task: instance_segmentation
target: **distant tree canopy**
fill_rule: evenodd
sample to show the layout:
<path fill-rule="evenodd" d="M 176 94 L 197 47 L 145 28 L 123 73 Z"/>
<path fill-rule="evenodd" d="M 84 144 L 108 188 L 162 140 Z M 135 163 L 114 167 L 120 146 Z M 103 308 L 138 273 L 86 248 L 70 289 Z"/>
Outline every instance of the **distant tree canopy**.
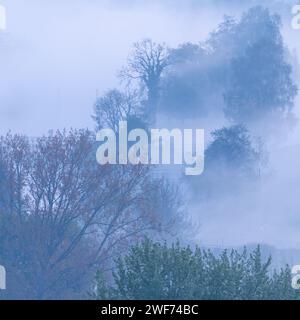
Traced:
<path fill-rule="evenodd" d="M 287 62 L 287 51 L 284 46 L 280 30 L 280 18 L 276 15 L 271 15 L 267 9 L 257 7 L 251 9 L 243 17 L 240 23 L 235 26 L 234 33 L 237 39 L 236 42 L 243 48 L 238 55 L 234 56 L 230 63 L 230 71 L 229 84 L 224 94 L 225 104 L 225 115 L 229 118 L 237 122 L 242 122 L 246 123 L 254 120 L 261 119 L 269 115 L 276 114 L 283 116 L 290 112 L 297 92 L 297 88 L 291 77 L 292 69 L 291 65 Z"/>
<path fill-rule="evenodd" d="M 162 80 L 162 88 L 160 98 L 160 111 L 165 112 L 173 116 L 202 117 L 212 113 L 224 113 L 227 118 L 237 123 L 248 123 L 276 113 L 277 116 L 284 116 L 292 110 L 293 102 L 297 92 L 297 88 L 292 78 L 292 68 L 289 62 L 289 52 L 282 41 L 280 16 L 270 13 L 268 9 L 260 7 L 255 7 L 248 10 L 238 21 L 231 17 L 226 16 L 224 20 L 205 42 L 198 44 L 186 43 L 175 49 L 170 50 L 170 65 Z"/>
<path fill-rule="evenodd" d="M 216 130 L 211 133 L 213 140 L 208 146 L 205 151 L 205 168 L 204 172 L 201 176 L 197 177 L 186 178 L 187 184 L 191 187 L 197 201 L 202 198 L 206 198 L 233 194 L 242 190 L 244 186 L 257 181 L 259 177 L 261 168 L 267 163 L 267 156 L 262 143 L 259 139 L 256 146 L 251 138 L 249 133 L 245 126 L 241 125 L 235 125 L 230 127 L 226 127 Z"/>
<path fill-rule="evenodd" d="M 142 91 L 146 91 L 146 98 L 145 105 L 147 109 L 147 113 L 148 121 L 153 121 L 155 117 L 160 90 L 160 84 L 162 75 L 169 64 L 169 59 L 168 50 L 164 44 L 158 44 L 149 39 L 145 39 L 134 44 L 131 55 L 128 60 L 127 66 L 122 69 L 120 73 L 121 78 L 127 81 L 138 80 L 139 84 L 141 87 Z"/>
<path fill-rule="evenodd" d="M 211 133 L 213 140 L 207 148 L 205 152 L 205 158 L 207 162 L 207 166 L 218 167 L 222 167 L 245 171 L 252 172 L 261 155 L 256 151 L 252 145 L 251 139 L 247 129 L 242 125 L 237 125 L 226 128 L 226 127 L 216 130 Z"/>
<path fill-rule="evenodd" d="M 146 239 L 141 243 L 134 245 L 126 255 L 117 260 L 112 284 L 108 283 L 99 271 L 96 278 L 96 289 L 92 296 L 96 299 L 176 299 L 230 300 L 248 300 L 299 299 L 299 293 L 291 287 L 291 274 L 288 266 L 276 273 L 271 270 L 271 258 L 263 260 L 259 247 L 252 252 L 248 253 L 245 248 L 242 252 L 235 250 L 229 251 L 225 250 L 222 254 L 218 256 L 209 251 L 198 248 L 182 247 L 178 243 L 169 246 Z"/>
<path fill-rule="evenodd" d="M 184 43 L 175 49 L 170 50 L 170 65 L 162 80 L 159 104 L 159 111 L 175 117 L 183 117 L 187 118 L 202 117 L 214 112 L 218 109 L 222 112 L 220 106 L 223 103 L 222 90 L 224 86 L 226 74 L 222 65 L 211 56 L 201 44 Z"/>
<path fill-rule="evenodd" d="M 92 117 L 96 123 L 96 129 L 99 130 L 103 128 L 110 128 L 117 132 L 118 132 L 119 121 L 127 121 L 129 130 L 136 128 L 140 128 L 147 129 L 147 120 L 144 114 L 144 110 L 136 94 L 134 93 L 125 93 L 120 91 L 116 89 L 113 89 L 108 91 L 102 96 L 97 99 L 94 108 L 94 112 Z"/>

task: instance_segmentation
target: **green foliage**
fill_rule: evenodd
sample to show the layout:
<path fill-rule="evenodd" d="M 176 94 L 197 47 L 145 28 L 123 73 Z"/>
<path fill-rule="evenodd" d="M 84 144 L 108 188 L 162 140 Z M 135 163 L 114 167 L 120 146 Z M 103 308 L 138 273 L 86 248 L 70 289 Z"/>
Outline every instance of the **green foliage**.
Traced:
<path fill-rule="evenodd" d="M 276 114 L 280 116 L 284 115 L 292 110 L 294 99 L 297 94 L 297 87 L 291 78 L 292 68 L 287 59 L 287 51 L 284 45 L 280 30 L 281 24 L 279 16 L 270 14 L 269 10 L 261 7 L 253 7 L 243 17 L 239 25 L 235 27 L 235 33 L 239 44 L 246 43 L 246 46 L 240 45 L 243 50 L 231 60 L 231 67 L 229 87 L 224 94 L 225 104 L 225 115 L 229 118 L 237 122 L 242 122 L 246 123 Z"/>
<path fill-rule="evenodd" d="M 223 165 L 227 168 L 225 169 L 231 168 L 240 169 L 248 172 L 253 170 L 260 156 L 255 149 L 252 144 L 251 138 L 248 131 L 244 126 L 240 125 L 236 125 L 227 128 L 225 127 L 221 129 L 213 131 L 211 134 L 213 138 L 212 143 L 208 147 L 205 154 L 208 165 L 214 166 L 216 165 L 219 167 Z"/>
<path fill-rule="evenodd" d="M 231 122 L 248 124 L 273 118 L 281 120 L 292 120 L 294 101 L 298 90 L 292 75 L 291 55 L 284 42 L 281 32 L 282 26 L 280 16 L 276 14 L 272 14 L 269 9 L 257 5 L 248 10 L 238 19 L 225 15 L 223 22 L 213 31 L 205 42 L 200 44 L 184 43 L 177 48 L 170 50 L 170 56 L 171 66 L 163 77 L 161 95 L 160 110 L 171 116 L 190 118 L 224 114 Z"/>
<path fill-rule="evenodd" d="M 234 250 L 229 251 L 225 250 L 221 255 L 215 255 L 209 250 L 203 250 L 199 248 L 181 247 L 178 242 L 169 247 L 166 243 L 163 244 L 146 239 L 144 241 L 132 247 L 128 253 L 116 261 L 116 267 L 113 277 L 112 285 L 107 282 L 101 272 L 97 272 L 96 283 L 96 288 L 92 298 L 105 300 L 109 299 L 176 299 L 225 300 L 261 300 L 284 299 L 298 299 L 298 293 L 291 288 L 291 274 L 288 266 L 278 272 L 271 272 L 271 258 L 263 260 L 259 245 L 253 252 L 248 253 L 246 248 L 241 252 Z"/>
<path fill-rule="evenodd" d="M 227 196 L 243 190 L 251 184 L 257 184 L 259 181 L 260 170 L 267 163 L 267 156 L 261 141 L 254 141 L 251 137 L 246 127 L 242 125 L 233 125 L 235 126 L 226 127 L 216 130 L 211 133 L 213 139 L 205 151 L 205 169 L 203 175 L 196 177 L 189 177 L 185 179 L 191 187 L 196 201 L 199 201 L 199 197 L 204 199 Z"/>

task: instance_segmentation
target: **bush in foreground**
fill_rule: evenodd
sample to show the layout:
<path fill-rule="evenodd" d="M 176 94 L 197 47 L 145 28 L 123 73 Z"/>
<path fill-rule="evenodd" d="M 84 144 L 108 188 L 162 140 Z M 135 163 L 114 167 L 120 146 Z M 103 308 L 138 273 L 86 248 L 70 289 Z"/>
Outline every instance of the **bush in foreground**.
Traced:
<path fill-rule="evenodd" d="M 215 255 L 209 250 L 203 250 L 199 248 L 181 247 L 178 242 L 169 247 L 166 243 L 162 244 L 146 239 L 142 242 L 133 246 L 127 254 L 116 261 L 116 265 L 112 281 L 106 281 L 102 272 L 97 273 L 95 290 L 92 296 L 96 299 L 146 299 L 171 299 L 220 300 L 252 300 L 295 299 L 299 298 L 299 293 L 291 287 L 291 272 L 288 266 L 278 271 L 271 271 L 271 257 L 263 261 L 259 245 L 253 252 L 248 253 L 246 248 L 241 252 L 234 250 L 229 251 L 225 250 L 221 255 Z"/>

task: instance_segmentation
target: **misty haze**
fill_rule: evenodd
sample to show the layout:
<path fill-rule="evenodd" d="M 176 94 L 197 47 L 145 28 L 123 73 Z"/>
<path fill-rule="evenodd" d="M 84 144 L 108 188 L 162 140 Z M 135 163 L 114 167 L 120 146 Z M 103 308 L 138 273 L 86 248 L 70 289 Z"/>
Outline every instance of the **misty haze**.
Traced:
<path fill-rule="evenodd" d="M 130 255 L 131 245 L 137 245 L 136 251 L 153 247 L 162 257 L 168 248 L 151 242 L 165 242 L 171 247 L 178 240 L 181 245 L 209 249 L 218 257 L 224 248 L 235 249 L 238 257 L 244 246 L 260 255 L 256 248 L 259 243 L 264 260 L 272 254 L 271 269 L 300 264 L 300 121 L 300 69 L 300 30 L 292 27 L 292 8 L 298 1 L 236 1 L 210 0 L 201 1 L 75 0 L 2 0 L 0 4 L 6 8 L 6 30 L 0 30 L 1 60 L 0 107 L 0 262 L 11 276 L 4 298 L 80 298 L 93 287 L 95 280 L 100 287 L 99 273 L 113 288 L 111 270 L 122 270 L 116 259 L 122 252 Z M 109 128 L 119 134 L 118 121 L 128 121 L 128 130 L 158 128 L 205 129 L 205 171 L 199 176 L 184 175 L 185 165 L 157 165 L 100 166 L 96 160 L 97 141 L 95 133 L 104 128 Z M 112 298 L 126 298 L 113 290 Z M 129 300 L 143 293 L 128 293 Z M 95 298 L 105 298 L 99 288 Z M 23 289 L 15 292 L 21 282 Z"/>

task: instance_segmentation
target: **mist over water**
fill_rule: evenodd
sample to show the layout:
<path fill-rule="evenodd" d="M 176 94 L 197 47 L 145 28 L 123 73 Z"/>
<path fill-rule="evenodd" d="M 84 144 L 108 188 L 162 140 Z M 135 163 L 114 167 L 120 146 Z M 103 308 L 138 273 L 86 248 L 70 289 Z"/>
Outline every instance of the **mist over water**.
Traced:
<path fill-rule="evenodd" d="M 95 99 L 108 89 L 120 85 L 116 73 L 125 63 L 133 43 L 144 38 L 150 38 L 159 43 L 165 42 L 169 46 L 174 48 L 185 42 L 197 43 L 206 39 L 222 20 L 223 16 L 231 14 L 238 17 L 248 5 L 226 5 L 220 2 L 211 6 L 208 0 L 202 8 L 192 3 L 186 6 L 179 2 L 173 5 L 168 4 L 132 2 L 122 3 L 118 1 L 68 1 L 2 0 L 7 9 L 7 21 L 8 29 L 1 36 L 0 125 L 1 135 L 10 130 L 14 133 L 22 133 L 32 136 L 42 135 L 50 129 L 95 127 L 90 116 Z M 300 184 L 300 126 L 298 122 L 292 130 L 283 133 L 279 127 L 277 134 L 267 140 L 269 163 L 258 190 L 246 186 L 240 193 L 201 203 L 190 202 L 187 207 L 188 216 L 199 228 L 188 235 L 194 240 L 218 246 L 237 246 L 245 244 L 262 242 L 281 248 L 300 248 L 300 204 L 299 200 Z M 205 128 L 208 141 L 210 131 L 228 125 L 228 121 L 223 118 L 194 119 L 183 122 L 179 120 L 170 120 L 162 115 L 158 123 L 162 126 Z M 283 10 L 283 38 L 295 59 L 300 59 L 300 31 L 291 29 L 288 5 Z M 299 95 L 295 101 L 294 113 L 300 120 L 300 100 Z M 250 132 L 254 136 L 261 134 L 253 127 Z M 299 79 L 295 72 L 295 79 L 299 86 Z"/>

